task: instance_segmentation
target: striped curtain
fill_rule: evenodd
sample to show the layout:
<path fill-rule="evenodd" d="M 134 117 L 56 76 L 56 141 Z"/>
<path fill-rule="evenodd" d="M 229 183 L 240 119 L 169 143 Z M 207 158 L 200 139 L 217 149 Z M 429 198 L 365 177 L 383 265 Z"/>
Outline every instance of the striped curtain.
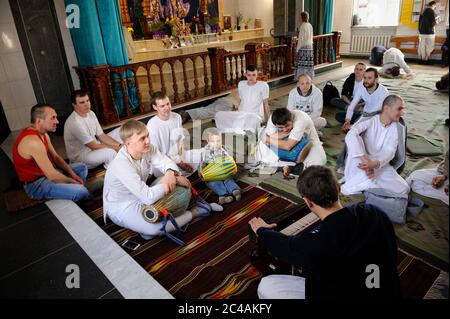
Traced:
<path fill-rule="evenodd" d="M 314 33 L 316 35 L 324 34 L 332 32 L 333 3 L 333 0 L 304 0 L 304 11 L 308 12 L 310 17 L 310 22 L 313 27 Z"/>

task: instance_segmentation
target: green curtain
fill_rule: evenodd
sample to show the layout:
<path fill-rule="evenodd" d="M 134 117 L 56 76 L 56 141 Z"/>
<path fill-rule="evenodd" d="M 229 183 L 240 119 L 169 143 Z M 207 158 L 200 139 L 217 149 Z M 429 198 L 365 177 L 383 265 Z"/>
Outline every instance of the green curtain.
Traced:
<path fill-rule="evenodd" d="M 323 34 L 331 33 L 332 31 L 333 8 L 333 0 L 323 0 L 323 14 L 322 12 L 323 20 Z"/>
<path fill-rule="evenodd" d="M 333 4 L 333 0 L 304 0 L 304 11 L 308 12 L 310 17 L 310 22 L 313 27 L 314 35 L 318 35 L 322 34 L 331 33 L 332 31 Z"/>

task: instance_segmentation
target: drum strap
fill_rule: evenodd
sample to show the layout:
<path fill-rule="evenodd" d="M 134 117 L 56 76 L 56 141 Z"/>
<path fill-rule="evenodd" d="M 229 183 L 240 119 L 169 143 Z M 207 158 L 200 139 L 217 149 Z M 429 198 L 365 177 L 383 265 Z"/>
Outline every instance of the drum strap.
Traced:
<path fill-rule="evenodd" d="M 164 235 L 177 244 L 184 247 L 185 243 L 181 240 L 176 237 L 179 236 L 182 231 L 179 226 L 172 214 L 168 213 L 168 211 L 164 209 L 161 209 L 162 213 L 163 213 L 164 217 L 162 221 L 162 226 L 160 230 Z M 166 226 L 169 221 L 172 223 L 176 230 L 176 236 L 172 235 L 172 234 L 166 231 Z"/>

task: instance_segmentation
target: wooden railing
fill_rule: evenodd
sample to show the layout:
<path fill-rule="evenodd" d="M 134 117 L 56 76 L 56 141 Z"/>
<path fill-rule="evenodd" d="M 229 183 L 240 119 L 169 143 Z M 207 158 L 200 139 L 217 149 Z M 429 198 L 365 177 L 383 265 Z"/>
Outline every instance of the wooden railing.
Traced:
<path fill-rule="evenodd" d="M 281 45 L 274 46 L 267 43 L 246 43 L 244 51 L 228 52 L 222 47 L 209 48 L 204 52 L 133 63 L 122 66 L 75 67 L 82 88 L 88 91 L 95 111 L 99 117 L 101 123 L 106 126 L 115 124 L 122 120 L 151 112 L 150 97 L 155 91 L 162 91 L 168 94 L 174 105 L 194 101 L 198 99 L 226 92 L 236 87 L 241 79 L 245 79 L 245 70 L 247 65 L 252 64 L 257 65 L 260 76 L 265 79 L 269 79 L 293 74 L 297 43 L 296 38 L 286 37 Z M 315 66 L 340 60 L 339 50 L 340 32 L 333 33 L 314 37 Z"/>

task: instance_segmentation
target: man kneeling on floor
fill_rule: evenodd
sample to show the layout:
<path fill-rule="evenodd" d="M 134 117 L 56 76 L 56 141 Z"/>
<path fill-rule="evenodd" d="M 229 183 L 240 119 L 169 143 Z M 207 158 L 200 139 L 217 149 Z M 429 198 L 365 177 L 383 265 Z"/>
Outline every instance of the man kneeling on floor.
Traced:
<path fill-rule="evenodd" d="M 154 236 L 163 234 L 161 230 L 162 226 L 161 222 L 152 223 L 145 220 L 143 214 L 143 209 L 148 205 L 153 204 L 176 189 L 177 185 L 187 188 L 191 187 L 190 182 L 184 177 L 179 175 L 177 164 L 161 153 L 150 142 L 148 129 L 144 123 L 131 119 L 120 128 L 120 136 L 124 144 L 113 161 L 109 165 L 105 176 L 103 193 L 104 217 L 108 217 L 117 225 L 140 233 L 143 238 L 149 239 Z M 212 208 L 209 204 L 202 205 L 198 204 L 190 211 L 186 211 L 174 219 L 181 228 L 195 218 L 209 215 Z M 147 186 L 146 182 L 149 176 L 157 171 L 161 172 L 162 177 L 156 185 Z M 171 223 L 167 223 L 166 230 L 169 233 L 175 230 L 175 226 Z"/>
<path fill-rule="evenodd" d="M 308 232 L 294 236 L 288 236 L 271 229 L 276 225 L 269 225 L 260 218 L 253 218 L 250 222 L 251 228 L 258 236 L 262 244 L 267 248 L 271 255 L 302 270 L 302 277 L 290 275 L 272 275 L 262 278 L 258 288 L 258 296 L 262 299 L 356 299 L 400 298 L 400 284 L 396 265 L 397 247 L 393 226 L 387 216 L 375 206 L 361 203 L 344 208 L 339 200 L 339 184 L 331 170 L 322 166 L 310 166 L 299 176 L 297 188 L 309 209 L 323 221 L 318 232 Z"/>

